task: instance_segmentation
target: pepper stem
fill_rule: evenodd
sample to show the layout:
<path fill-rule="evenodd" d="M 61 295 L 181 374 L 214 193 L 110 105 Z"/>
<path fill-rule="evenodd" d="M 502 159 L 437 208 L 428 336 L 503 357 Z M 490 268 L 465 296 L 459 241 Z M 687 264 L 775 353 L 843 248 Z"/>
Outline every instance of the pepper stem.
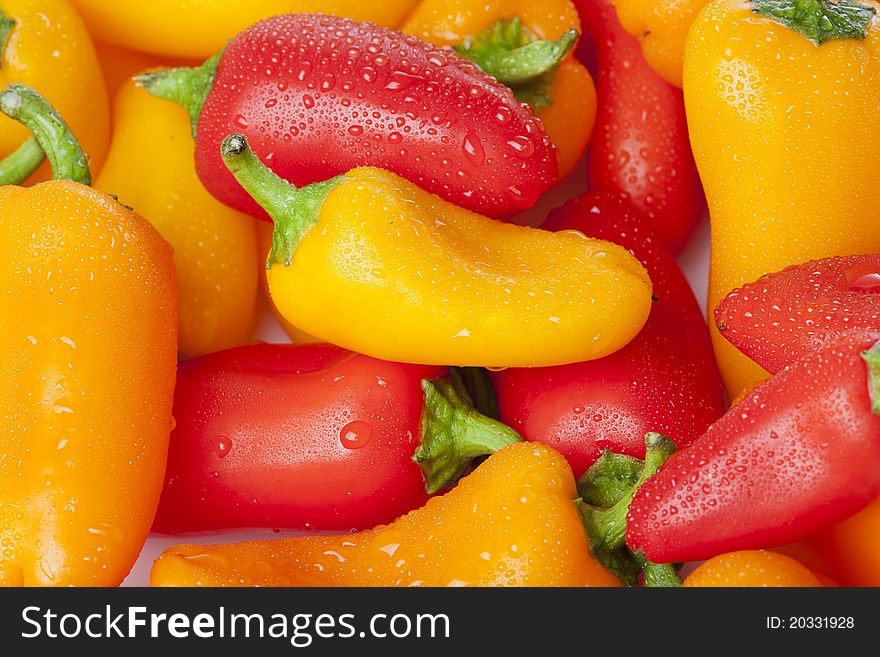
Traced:
<path fill-rule="evenodd" d="M 855 39 L 864 40 L 867 36 L 867 30 L 877 12 L 876 7 L 864 5 L 856 0 L 751 0 L 751 10 L 757 14 L 773 20 L 799 33 L 817 46 L 831 40 L 844 39 Z"/>
<path fill-rule="evenodd" d="M 22 183 L 38 168 L 45 158 L 45 154 L 34 137 L 29 137 L 17 150 L 0 162 L 0 186 L 7 185 L 17 185 Z"/>
<path fill-rule="evenodd" d="M 146 88 L 149 93 L 159 98 L 181 105 L 189 113 L 193 137 L 195 137 L 199 117 L 204 104 L 212 88 L 216 72 L 225 47 L 199 67 L 180 67 L 148 72 L 136 76 L 135 80 L 138 85 Z"/>
<path fill-rule="evenodd" d="M 643 574 L 646 585 L 661 586 L 677 585 L 681 582 L 672 566 L 655 564 L 628 549 L 625 542 L 626 520 L 630 504 L 637 491 L 676 450 L 674 443 L 660 433 L 649 433 L 645 435 L 646 455 L 644 463 L 640 464 L 638 460 L 606 452 L 577 484 L 581 499 L 578 505 L 591 545 L 591 550 L 596 558 L 619 577 L 626 584 L 635 586 L 639 571 Z M 614 503 L 609 506 L 601 506 L 596 503 Z"/>
<path fill-rule="evenodd" d="M 453 368 L 449 376 L 433 381 L 423 379 L 424 405 L 420 425 L 420 444 L 412 458 L 422 469 L 425 477 L 427 493 L 433 494 L 457 482 L 476 458 L 489 455 L 512 443 L 523 441 L 518 433 L 509 427 L 480 413 L 475 407 L 458 372 Z"/>
<path fill-rule="evenodd" d="M 299 189 L 278 176 L 262 163 L 250 147 L 246 137 L 240 134 L 233 134 L 226 137 L 221 144 L 221 156 L 226 166 L 239 183 L 270 216 L 274 222 L 272 246 L 267 263 L 267 270 L 274 264 L 289 265 L 300 242 L 306 234 L 317 222 L 322 204 L 328 195 L 345 177 L 339 176 L 326 181 L 315 183 Z"/>
<path fill-rule="evenodd" d="M 571 29 L 554 41 L 536 40 L 532 34 L 523 27 L 519 16 L 511 19 L 500 19 L 482 32 L 466 39 L 463 43 L 455 47 L 455 51 L 461 56 L 473 62 L 481 69 L 512 89 L 518 100 L 529 103 L 538 111 L 552 103 L 547 93 L 555 69 L 574 47 L 579 35 L 576 29 Z"/>
<path fill-rule="evenodd" d="M 862 358 L 866 361 L 868 368 L 868 382 L 869 392 L 872 404 L 872 413 L 880 415 L 880 341 L 872 347 L 861 354 Z"/>
<path fill-rule="evenodd" d="M 68 180 L 87 185 L 91 185 L 91 177 L 88 165 L 88 159 L 78 141 L 62 118 L 45 97 L 33 89 L 22 84 L 14 83 L 7 86 L 0 94 L 0 111 L 26 126 L 31 132 L 51 163 L 54 180 Z"/>
<path fill-rule="evenodd" d="M 4 54 L 6 45 L 9 38 L 16 25 L 16 21 L 10 18 L 0 9 L 0 68 L 2 68 Z"/>

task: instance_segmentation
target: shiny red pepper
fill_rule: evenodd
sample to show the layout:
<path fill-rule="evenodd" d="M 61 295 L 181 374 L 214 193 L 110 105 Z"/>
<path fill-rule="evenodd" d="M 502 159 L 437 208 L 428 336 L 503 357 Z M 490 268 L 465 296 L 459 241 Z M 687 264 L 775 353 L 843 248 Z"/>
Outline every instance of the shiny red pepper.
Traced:
<path fill-rule="evenodd" d="M 453 52 L 385 28 L 341 18 L 308 14 L 291 14 L 263 20 L 235 37 L 223 52 L 199 69 L 180 69 L 143 75 L 140 80 L 152 93 L 187 106 L 195 123 L 197 173 L 209 191 L 224 203 L 263 219 L 268 216 L 236 182 L 220 158 L 219 144 L 230 133 L 244 133 L 257 155 L 278 175 L 299 187 L 328 179 L 365 164 L 390 170 L 462 207 L 493 217 L 508 216 L 532 206 L 541 194 L 558 181 L 557 150 L 531 109 L 517 101 L 510 89 Z"/>
<path fill-rule="evenodd" d="M 422 505 L 427 499 L 425 475 L 413 458 L 415 454 L 424 469 L 432 492 L 461 475 L 472 457 L 490 453 L 519 438 L 515 433 L 472 409 L 469 396 L 449 384 L 459 378 L 434 380 L 449 374 L 447 368 L 386 362 L 324 344 L 302 346 L 258 344 L 210 354 L 180 363 L 173 412 L 176 423 L 171 439 L 165 485 L 154 527 L 158 531 L 172 533 L 234 527 L 257 527 L 338 530 L 374 527 Z"/>
<path fill-rule="evenodd" d="M 598 99 L 598 109 L 588 161 L 589 189 L 630 194 L 633 202 L 648 218 L 665 245 L 674 252 L 679 252 L 685 245 L 705 211 L 706 203 L 690 146 L 682 92 L 661 78 L 644 59 L 638 39 L 623 31 L 611 0 L 575 0 L 584 32 L 577 54 L 585 63 L 594 65 Z"/>
<path fill-rule="evenodd" d="M 864 508 L 880 494 L 880 362 L 880 333 L 859 330 L 836 335 L 751 392 L 686 450 L 676 453 L 639 489 L 628 509 L 626 544 L 655 563 L 703 560 L 730 551 L 775 547 L 803 538 L 846 518 Z"/>
<path fill-rule="evenodd" d="M 715 322 L 721 334 L 737 348 L 771 373 L 776 373 L 833 335 L 855 328 L 880 329 L 880 254 L 828 258 L 809 262 L 761 278 L 730 293 L 715 310 Z"/>
<path fill-rule="evenodd" d="M 598 360 L 550 368 L 509 369 L 493 374 L 502 421 L 519 431 L 526 439 L 545 443 L 564 454 L 578 477 L 606 450 L 639 458 L 645 458 L 645 434 L 654 430 L 668 436 L 681 448 L 686 447 L 725 411 L 724 393 L 703 314 L 683 273 L 645 220 L 624 196 L 590 192 L 553 211 L 542 228 L 553 230 L 576 230 L 586 235 L 614 242 L 630 250 L 648 270 L 656 299 L 647 322 L 639 335 L 622 350 Z"/>

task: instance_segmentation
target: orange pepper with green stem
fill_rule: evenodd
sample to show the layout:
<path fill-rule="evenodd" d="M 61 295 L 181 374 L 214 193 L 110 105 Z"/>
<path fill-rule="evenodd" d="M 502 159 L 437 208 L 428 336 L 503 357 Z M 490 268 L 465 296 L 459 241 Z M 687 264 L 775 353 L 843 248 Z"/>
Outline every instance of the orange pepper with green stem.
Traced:
<path fill-rule="evenodd" d="M 422 0 L 401 28 L 404 33 L 413 35 L 439 46 L 453 46 L 459 54 L 474 61 L 478 66 L 512 88 L 519 99 L 532 105 L 558 150 L 560 180 L 566 177 L 575 167 L 586 149 L 591 134 L 596 112 L 596 93 L 591 74 L 571 54 L 580 30 L 580 22 L 577 11 L 571 0 L 551 0 L 537 3 L 524 0 Z M 550 70 L 541 70 L 524 80 L 498 65 L 500 59 L 522 57 L 522 48 L 536 48 L 535 41 L 565 44 Z"/>
<path fill-rule="evenodd" d="M 0 186 L 0 360 L 0 408 L 0 528 L 0 585 L 110 586 L 120 584 L 141 552 L 159 501 L 172 422 L 171 412 L 177 357 L 177 303 L 174 266 L 170 247 L 147 222 L 108 196 L 87 186 L 90 174 L 79 144 L 45 100 L 23 85 L 10 85 L 0 95 L 0 111 L 27 124 L 48 156 L 57 179 L 28 188 Z"/>
<path fill-rule="evenodd" d="M 242 135 L 229 135 L 220 147 L 224 163 L 243 187 L 273 217 L 275 228 L 267 272 L 271 295 L 280 313 L 298 328 L 317 338 L 376 358 L 401 362 L 471 366 L 543 366 L 594 359 L 623 348 L 644 326 L 651 303 L 651 283 L 643 266 L 623 247 L 572 232 L 555 233 L 492 220 L 456 206 L 421 189 L 399 176 L 377 168 L 361 167 L 330 180 L 297 189 L 260 162 Z"/>
<path fill-rule="evenodd" d="M 213 55 L 238 33 L 255 23 L 271 16 L 293 13 L 322 13 L 371 22 L 387 27 L 398 27 L 417 0 L 152 0 L 148 2 L 120 2 L 116 0 L 72 0 L 92 33 L 99 40 L 119 46 L 158 55 L 203 60 Z"/>
<path fill-rule="evenodd" d="M 593 558 L 574 500 L 577 496 L 572 471 L 563 457 L 546 446 L 515 442 L 491 456 L 447 494 L 431 499 L 426 505 L 385 526 L 350 535 L 308 537 L 211 546 L 179 545 L 167 549 L 152 566 L 151 581 L 152 586 L 609 586 L 620 586 L 620 582 Z"/>
<path fill-rule="evenodd" d="M 115 101 L 113 142 L 104 167 L 94 184 L 97 189 L 117 196 L 121 202 L 132 207 L 152 224 L 173 247 L 179 291 L 179 341 L 181 358 L 188 358 L 247 343 L 255 324 L 257 276 L 254 266 L 257 250 L 254 220 L 220 203 L 204 189 L 196 174 L 188 115 L 182 107 L 159 100 L 130 80 L 120 91 Z"/>
<path fill-rule="evenodd" d="M 19 83 L 37 88 L 65 118 L 89 156 L 92 171 L 99 170 L 104 160 L 110 136 L 109 107 L 105 85 L 91 39 L 82 21 L 66 0 L 0 0 L 0 90 L 11 83 Z M 0 115 L 0 158 L 7 157 L 31 137 L 24 127 L 7 117 Z M 27 182 L 31 183 L 51 178 L 50 168 L 46 164 Z M 37 148 L 31 148 L 29 154 L 33 163 L 41 157 Z"/>

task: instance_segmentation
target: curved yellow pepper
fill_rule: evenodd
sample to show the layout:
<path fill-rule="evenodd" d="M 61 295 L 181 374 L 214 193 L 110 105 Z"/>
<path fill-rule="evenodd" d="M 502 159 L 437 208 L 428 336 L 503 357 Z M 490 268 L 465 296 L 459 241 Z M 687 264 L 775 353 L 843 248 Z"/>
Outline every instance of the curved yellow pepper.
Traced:
<path fill-rule="evenodd" d="M 690 28 L 698 13 L 705 7 L 709 0 L 613 0 L 622 27 L 629 33 L 639 39 L 645 58 L 651 67 L 663 78 L 677 87 L 682 88 L 682 74 L 686 39 Z"/>
<path fill-rule="evenodd" d="M 91 39 L 81 19 L 66 0 L 0 0 L 0 90 L 13 82 L 24 84 L 39 90 L 65 119 L 90 158 L 90 168 L 97 172 L 102 166 L 110 138 L 109 104 L 103 78 Z M 0 159 L 17 149 L 31 135 L 24 127 L 5 116 L 0 115 Z M 40 168 L 28 183 L 52 178 L 48 164 Z"/>
<path fill-rule="evenodd" d="M 515 443 L 493 454 L 450 492 L 388 525 L 351 535 L 323 537 L 319 536 L 212 546 L 180 545 L 167 549 L 154 564 L 151 573 L 152 586 L 384 586 L 620 586 L 620 582 L 591 555 L 581 517 L 573 501 L 577 497 L 572 471 L 563 457 L 546 446 L 530 443 Z"/>
<path fill-rule="evenodd" d="M 268 273 L 270 292 L 280 313 L 295 326 L 315 337 L 378 358 L 402 362 L 472 366 L 547 366 L 599 358 L 625 346 L 642 328 L 651 306 L 651 283 L 644 269 L 626 249 L 573 232 L 554 233 L 491 220 L 455 206 L 384 170 L 364 166 L 328 181 L 297 190 L 259 162 L 241 135 L 230 135 L 221 147 L 226 164 L 239 181 L 273 217 L 276 225 Z"/>
<path fill-rule="evenodd" d="M 880 96 L 880 25 L 876 17 L 877 3 L 843 0 L 840 5 L 828 0 L 793 0 L 801 8 L 834 14 L 844 5 L 862 14 L 862 22 L 854 21 L 838 33 L 799 32 L 803 25 L 786 26 L 770 15 L 776 6 L 791 6 L 792 0 L 714 0 L 693 24 L 687 47 L 684 74 L 684 92 L 691 140 L 711 212 L 712 244 L 709 298 L 709 313 L 732 289 L 790 265 L 824 257 L 880 251 L 877 208 L 877 173 L 880 169 L 880 126 L 877 107 Z M 731 398 L 768 374 L 728 343 L 713 327 L 716 354 Z M 822 19 L 809 25 L 828 25 Z"/>
<path fill-rule="evenodd" d="M 153 224 L 174 248 L 180 303 L 180 324 L 179 337 L 181 357 L 187 358 L 247 343 L 255 322 L 257 275 L 254 266 L 257 250 L 254 220 L 220 203 L 204 189 L 196 174 L 188 114 L 181 107 L 159 100 L 130 81 L 121 90 L 115 101 L 113 142 L 104 168 L 95 183 L 96 188 L 115 195 Z"/>
<path fill-rule="evenodd" d="M 277 15 L 291 13 L 322 13 L 370 21 L 386 27 L 397 27 L 414 5 L 416 0 L 152 0 L 148 2 L 121 2 L 117 0 L 72 0 L 97 39 L 123 47 L 160 55 L 203 60 L 214 55 L 236 34 L 262 19 Z"/>

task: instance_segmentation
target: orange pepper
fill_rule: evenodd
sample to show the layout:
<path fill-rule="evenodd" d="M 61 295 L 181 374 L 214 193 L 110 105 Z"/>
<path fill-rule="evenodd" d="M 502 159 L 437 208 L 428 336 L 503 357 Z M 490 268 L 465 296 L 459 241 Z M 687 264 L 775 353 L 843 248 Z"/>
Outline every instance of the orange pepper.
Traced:
<path fill-rule="evenodd" d="M 739 551 L 718 556 L 703 563 L 686 578 L 683 587 L 819 587 L 824 586 L 819 578 L 803 565 L 791 558 L 778 553 L 759 551 Z"/>
<path fill-rule="evenodd" d="M 119 585 L 135 562 L 149 532 L 162 486 L 170 431 L 177 344 L 177 306 L 175 272 L 170 247 L 147 222 L 106 195 L 74 180 L 87 181 L 90 175 L 78 145 L 46 103 L 29 88 L 13 84 L 0 95 L 0 109 L 26 122 L 35 132 L 59 179 L 28 188 L 0 186 L 0 275 L 3 293 L 0 310 L 0 408 L 0 561 L 0 585 Z"/>
<path fill-rule="evenodd" d="M 65 0 L 1 0 L 0 5 L 0 90 L 15 81 L 38 89 L 64 117 L 91 158 L 90 164 L 93 171 L 99 170 L 104 160 L 110 137 L 109 106 L 104 82 L 91 39 L 80 17 Z M 0 159 L 15 151 L 29 136 L 29 132 L 22 125 L 0 114 Z M 28 182 L 33 183 L 52 177 L 49 166 L 45 164 Z"/>
<path fill-rule="evenodd" d="M 405 32 L 439 46 L 457 46 L 490 29 L 498 20 L 519 18 L 523 27 L 532 36 L 542 40 L 558 40 L 569 30 L 580 32 L 580 20 L 572 0 L 548 0 L 541 2 L 522 0 L 422 0 L 401 28 Z M 564 178 L 574 169 L 587 147 L 596 115 L 596 93 L 591 74 L 569 53 L 561 63 L 555 73 L 547 95 L 551 101 L 546 107 L 536 109 L 548 134 L 558 149 L 560 179 Z"/>
<path fill-rule="evenodd" d="M 563 457 L 544 445 L 516 442 L 496 452 L 451 491 L 388 525 L 351 535 L 308 537 L 212 546 L 180 545 L 167 549 L 154 564 L 150 582 L 156 586 L 498 586 L 619 586 L 620 582 L 591 556 L 586 535 L 573 500 L 577 497 L 572 471 Z"/>
<path fill-rule="evenodd" d="M 115 101 L 113 142 L 104 168 L 95 183 L 95 188 L 118 196 L 120 201 L 134 208 L 155 227 L 173 247 L 178 277 L 180 308 L 180 357 L 187 358 L 243 344 L 249 341 L 255 322 L 257 289 L 255 220 L 222 204 L 205 190 L 196 174 L 188 113 L 179 106 L 159 100 L 130 80 L 122 88 Z"/>
<path fill-rule="evenodd" d="M 103 73 L 109 97 L 114 98 L 123 86 L 136 75 L 146 70 L 154 68 L 169 68 L 199 65 L 199 61 L 157 56 L 143 53 L 103 42 L 95 42 L 95 47 L 99 63 Z"/>

